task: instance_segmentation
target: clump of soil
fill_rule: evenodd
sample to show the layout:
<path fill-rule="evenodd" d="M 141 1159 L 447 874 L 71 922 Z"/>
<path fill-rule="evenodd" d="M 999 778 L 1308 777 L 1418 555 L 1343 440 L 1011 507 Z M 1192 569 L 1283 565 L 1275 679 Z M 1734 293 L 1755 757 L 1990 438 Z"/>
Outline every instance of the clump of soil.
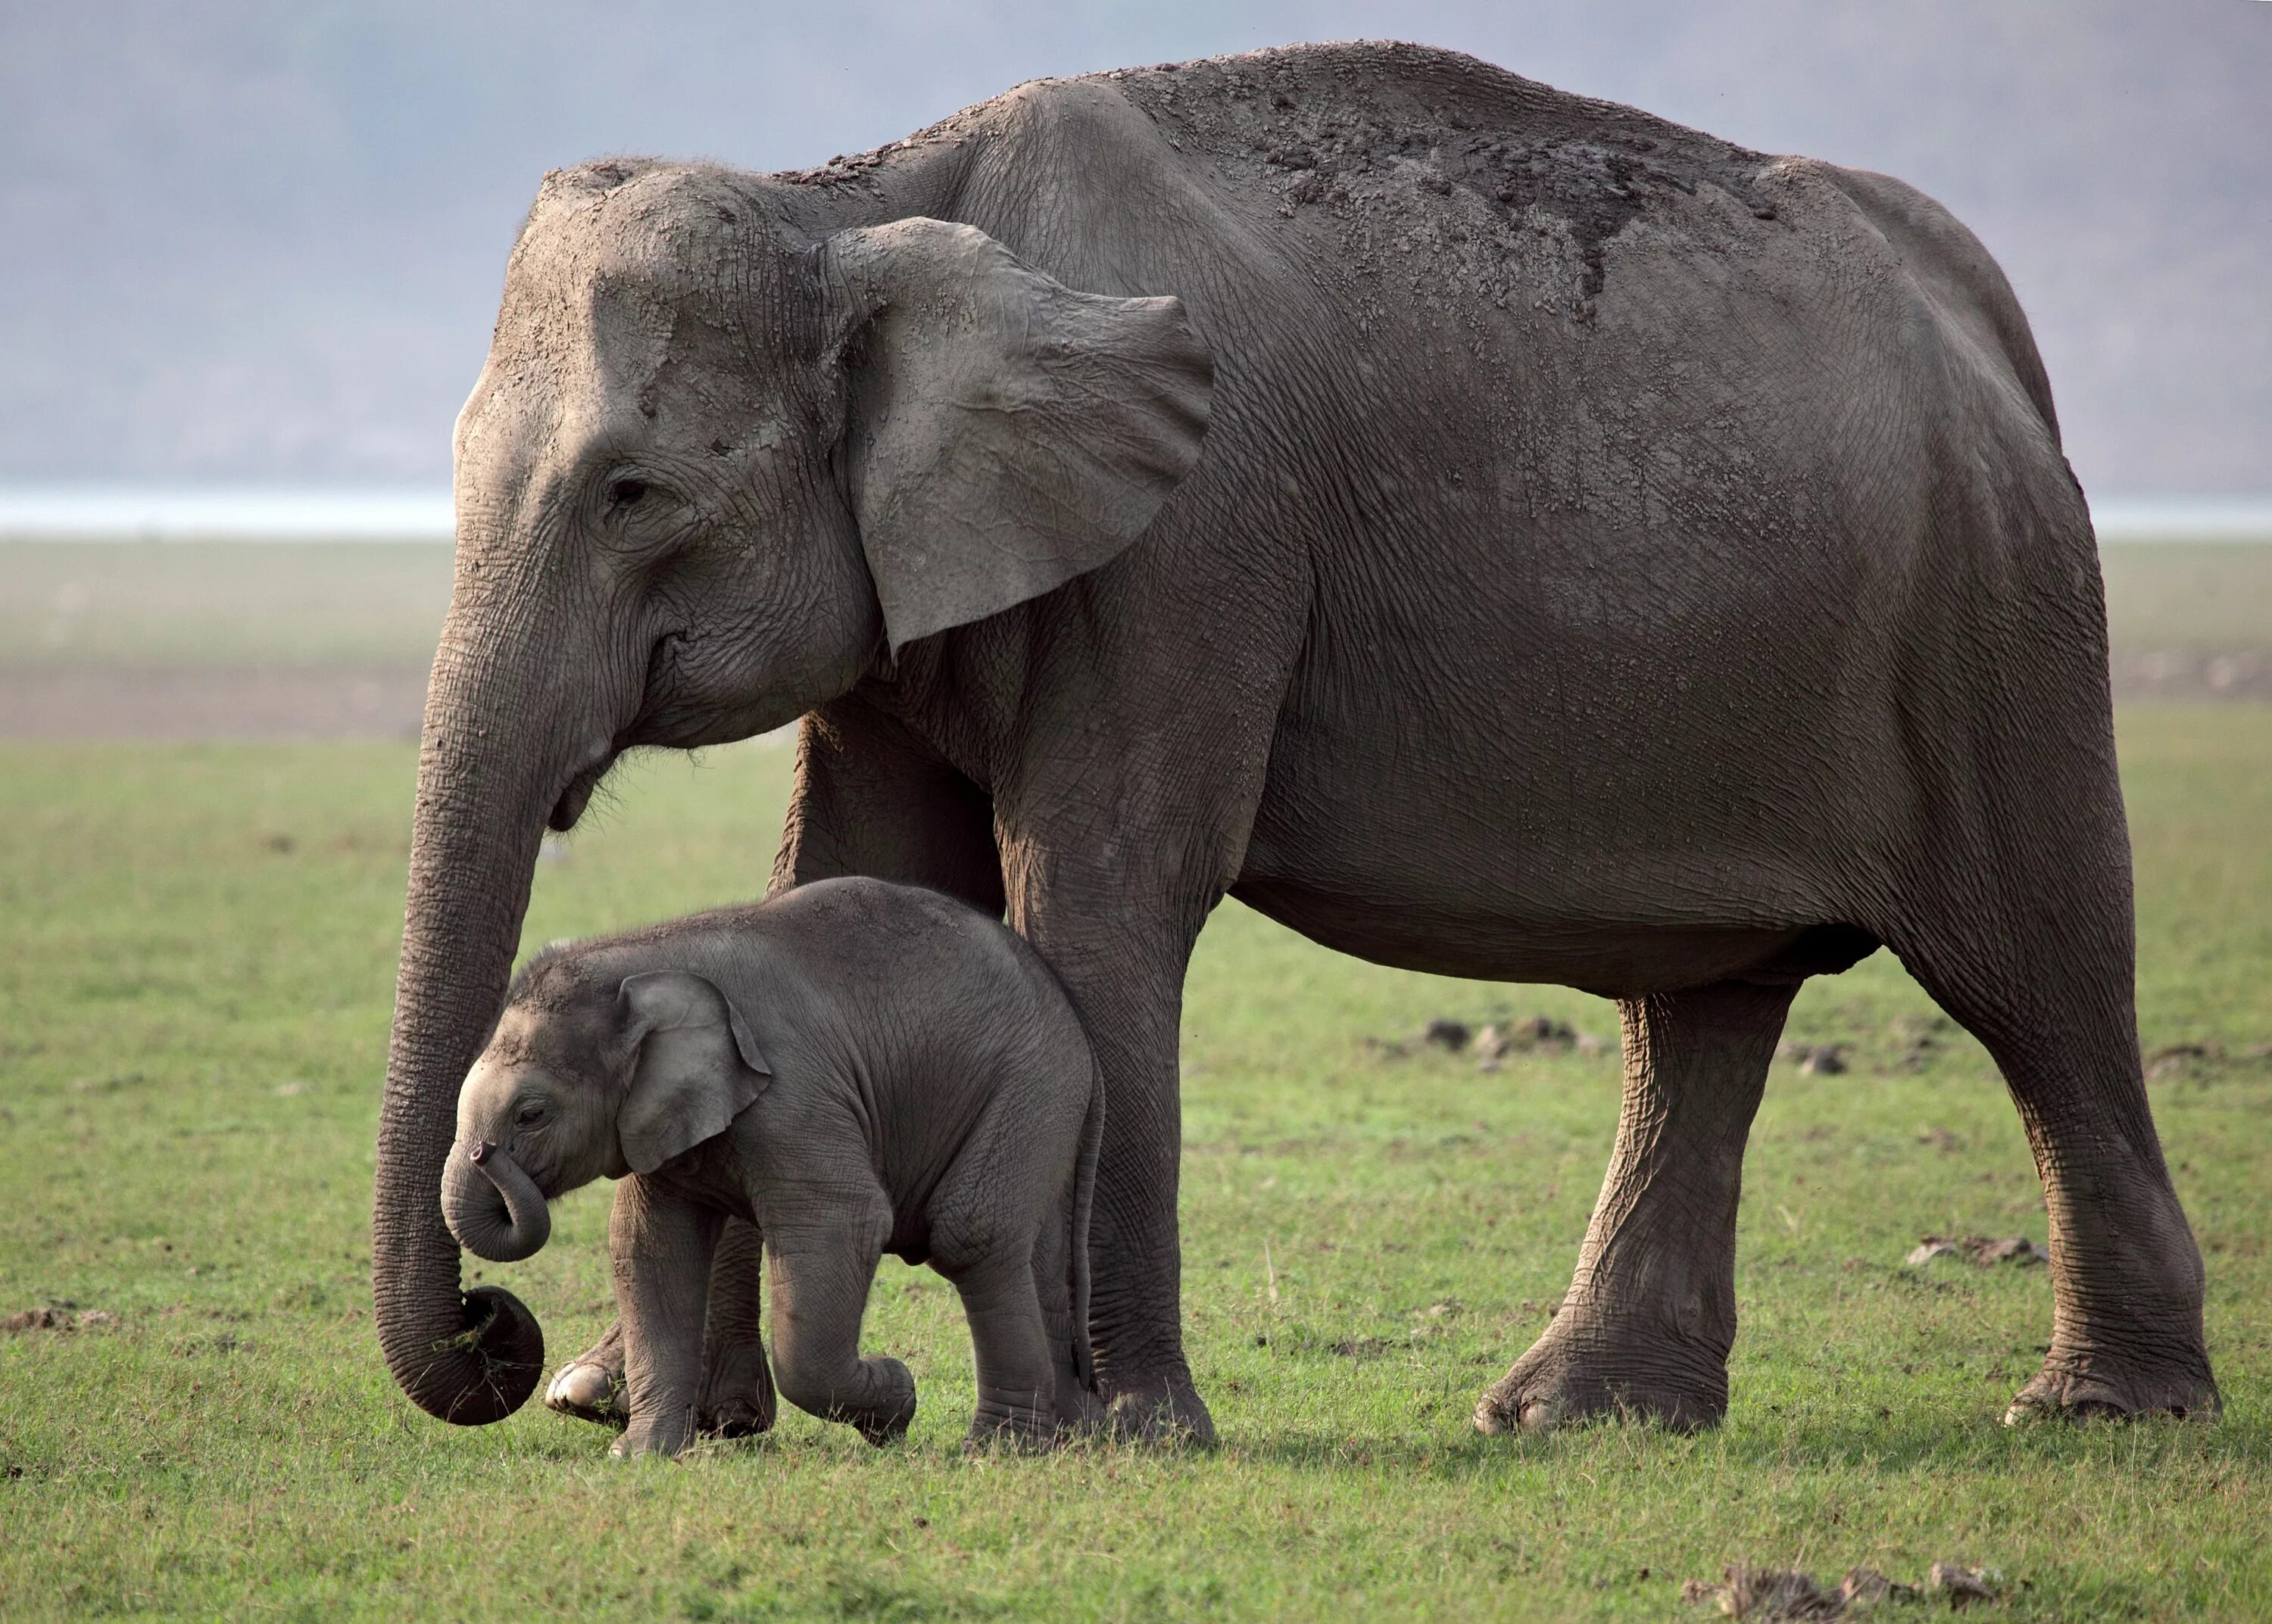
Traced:
<path fill-rule="evenodd" d="M 1478 1029 L 1449 1016 L 1432 1018 L 1414 1037 L 1397 1039 L 1366 1036 L 1360 1039 L 1363 1047 L 1375 1058 L 1386 1061 L 1401 1060 L 1431 1048 L 1453 1054 L 1473 1052 L 1478 1058 L 1482 1070 L 1496 1070 L 1508 1056 L 1527 1053 L 1599 1054 L 1608 1047 L 1593 1034 L 1579 1032 L 1566 1023 L 1543 1014 L 1520 1020 L 1498 1016 Z"/>
<path fill-rule="evenodd" d="M 2150 1084 L 2190 1079 L 2205 1085 L 2213 1076 L 2236 1065 L 2253 1065 L 2272 1061 L 2272 1043 L 2257 1044 L 2234 1053 L 2220 1043 L 2213 1041 L 2190 1041 L 2164 1046 L 2143 1055 L 2144 1077 Z"/>
<path fill-rule="evenodd" d="M 1775 1054 L 1776 1060 L 1797 1063 L 1802 1074 L 1811 1076 L 1832 1076 L 1843 1074 L 1850 1069 L 1847 1058 L 1849 1046 L 1845 1044 L 1806 1045 L 1786 1042 L 1778 1046 Z"/>
<path fill-rule="evenodd" d="M 1471 1035 L 1470 1028 L 1461 1021 L 1446 1017 L 1439 1017 L 1430 1020 L 1422 1034 L 1424 1043 L 1456 1054 L 1468 1047 Z"/>
<path fill-rule="evenodd" d="M 1576 1047 L 1581 1039 L 1569 1024 L 1542 1014 L 1520 1021 L 1497 1021 L 1484 1026 L 1476 1039 L 1476 1054 L 1485 1062 L 1498 1061 L 1511 1054 L 1539 1050 L 1563 1053 Z"/>
<path fill-rule="evenodd" d="M 2048 1263 L 2048 1254 L 2025 1237 L 1991 1238 L 1980 1236 L 1956 1238 L 1928 1234 L 1907 1256 L 1904 1263 L 1915 1268 L 1943 1259 L 1960 1259 L 1984 1268 L 2006 1264 L 2020 1267 L 2034 1267 Z"/>
<path fill-rule="evenodd" d="M 27 1309 L 0 1319 L 0 1334 L 17 1334 L 40 1330 L 49 1330 L 68 1333 L 81 1330 L 97 1330 L 115 1327 L 121 1322 L 117 1314 L 101 1309 L 78 1310 L 72 1304 Z"/>
<path fill-rule="evenodd" d="M 1945 1561 L 1935 1561 L 1923 1587 L 1898 1582 L 1875 1570 L 1858 1567 L 1850 1569 L 1834 1590 L 1800 1570 L 1754 1567 L 1742 1562 L 1728 1565 L 1719 1583 L 1691 1579 L 1682 1586 L 1682 1599 L 1692 1605 L 1715 1605 L 1723 1614 L 1738 1619 L 1761 1620 L 1822 1620 L 1843 1618 L 1889 1601 L 1913 1601 L 1926 1596 L 1942 1599 L 1954 1610 L 1995 1598 L 1999 1591 L 1988 1574 Z"/>

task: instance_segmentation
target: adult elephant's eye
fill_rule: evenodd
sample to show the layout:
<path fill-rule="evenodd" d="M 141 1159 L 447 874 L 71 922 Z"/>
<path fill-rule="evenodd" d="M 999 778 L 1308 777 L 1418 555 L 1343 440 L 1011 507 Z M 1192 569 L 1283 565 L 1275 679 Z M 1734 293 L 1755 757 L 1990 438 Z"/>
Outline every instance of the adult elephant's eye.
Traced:
<path fill-rule="evenodd" d="M 547 1106 L 541 1101 L 530 1101 L 520 1105 L 516 1113 L 516 1120 L 521 1126 L 532 1126 L 541 1123 L 548 1114 Z"/>
<path fill-rule="evenodd" d="M 627 507 L 637 503 L 647 494 L 647 485 L 639 479 L 624 478 L 614 481 L 609 488 L 609 497 L 612 503 L 618 507 Z"/>

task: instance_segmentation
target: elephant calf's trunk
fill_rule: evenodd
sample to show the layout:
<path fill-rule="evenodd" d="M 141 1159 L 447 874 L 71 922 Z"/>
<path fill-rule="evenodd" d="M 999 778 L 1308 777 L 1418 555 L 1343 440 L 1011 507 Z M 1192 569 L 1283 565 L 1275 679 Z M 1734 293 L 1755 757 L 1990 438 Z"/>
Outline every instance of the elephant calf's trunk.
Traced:
<path fill-rule="evenodd" d="M 467 1151 L 453 1153 L 445 1175 L 442 1205 L 451 1232 L 466 1249 L 493 1263 L 520 1261 L 542 1248 L 549 1239 L 549 1216 L 546 1200 L 533 1181 L 502 1148 L 484 1141 Z"/>

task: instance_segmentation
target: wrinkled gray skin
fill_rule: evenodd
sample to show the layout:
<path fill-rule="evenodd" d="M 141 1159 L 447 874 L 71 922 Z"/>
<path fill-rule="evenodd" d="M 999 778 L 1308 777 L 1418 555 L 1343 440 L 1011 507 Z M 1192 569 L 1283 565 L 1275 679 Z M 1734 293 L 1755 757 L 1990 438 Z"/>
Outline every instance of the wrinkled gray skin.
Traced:
<path fill-rule="evenodd" d="M 380 1168 L 375 1263 L 381 1336 L 398 1376 L 433 1412 L 482 1420 L 527 1393 L 534 1323 L 517 1304 L 459 1300 L 456 1252 L 433 1207 L 455 1088 L 498 1008 L 542 827 L 567 828 L 624 749 L 722 741 L 804 717 L 777 889 L 852 872 L 923 883 L 1005 914 L 1061 977 L 1094 1039 L 1109 1105 L 1094 1226 L 1094 1358 L 1120 1423 L 1208 1435 L 1179 1337 L 1177 1025 L 1187 951 L 1225 892 L 1331 946 L 1394 965 L 1582 987 L 1621 1001 L 1626 1096 L 1612 1161 L 1564 1309 L 1477 1408 L 1486 1431 L 1620 1409 L 1693 1427 L 1724 1411 L 1740 1158 L 1779 1028 L 1797 984 L 1887 945 L 2001 1065 L 2044 1175 L 2056 1303 L 2048 1357 L 2014 1414 L 2213 1410 L 2198 1255 L 2167 1174 L 2139 1074 L 2129 860 L 2111 729 L 2101 588 L 2085 503 L 2062 458 L 2045 375 L 2010 289 L 1981 245 L 1933 202 L 1887 177 L 1755 153 L 1441 52 L 1326 46 L 1022 87 L 907 141 L 805 175 L 602 162 L 549 177 L 512 258 L 492 352 L 458 430 L 459 577 L 429 702 Z M 713 1297 L 752 1303 L 746 1268 Z"/>
<path fill-rule="evenodd" d="M 699 1431 L 707 1298 L 720 1236 L 729 1218 L 742 1219 L 769 1242 L 774 1365 L 789 1401 L 883 1443 L 903 1434 L 916 1408 L 913 1377 L 897 1359 L 859 1357 L 859 1330 L 877 1261 L 885 1252 L 937 1269 L 960 1293 L 976 1356 L 978 1404 L 972 1440 L 1043 1441 L 1099 1419 L 1088 1368 L 1087 1233 L 1103 1101 L 1081 1025 L 1049 970 L 1013 932 L 937 893 L 860 878 L 817 883 L 774 900 L 549 951 L 522 973 L 459 1097 L 458 1136 L 442 1175 L 442 1208 L 453 1234 L 476 1256 L 516 1262 L 545 1244 L 548 1200 L 603 1175 L 620 1181 L 609 1233 L 628 1402 L 617 1456 L 679 1453 Z"/>

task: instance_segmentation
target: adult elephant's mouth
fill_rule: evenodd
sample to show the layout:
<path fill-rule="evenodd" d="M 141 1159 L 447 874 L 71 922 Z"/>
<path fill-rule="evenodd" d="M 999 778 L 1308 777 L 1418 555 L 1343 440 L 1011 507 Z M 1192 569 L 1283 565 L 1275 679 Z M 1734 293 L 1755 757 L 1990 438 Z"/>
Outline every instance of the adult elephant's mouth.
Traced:
<path fill-rule="evenodd" d="M 620 747 L 612 742 L 591 764 L 576 773 L 557 800 L 547 819 L 547 825 L 552 831 L 564 833 L 572 830 L 583 814 L 596 786 L 618 758 Z"/>

